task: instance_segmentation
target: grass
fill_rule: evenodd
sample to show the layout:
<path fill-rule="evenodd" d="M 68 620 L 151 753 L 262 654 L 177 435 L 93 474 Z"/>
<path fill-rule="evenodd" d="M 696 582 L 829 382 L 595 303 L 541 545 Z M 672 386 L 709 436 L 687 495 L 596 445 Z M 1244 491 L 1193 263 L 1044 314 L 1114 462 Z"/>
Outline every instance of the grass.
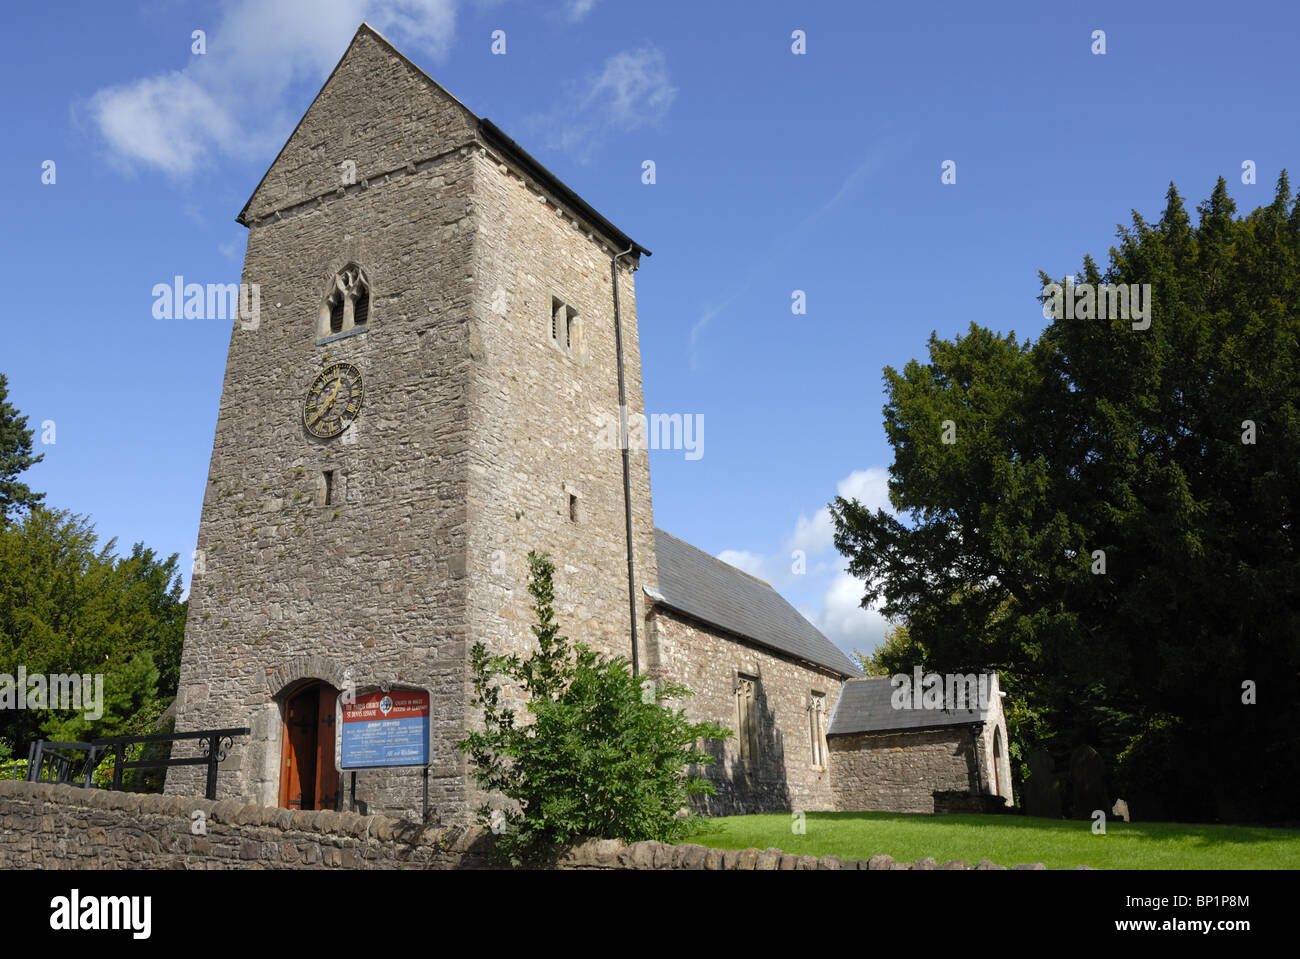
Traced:
<path fill-rule="evenodd" d="M 1300 869 L 1300 830 L 1258 827 L 1169 823 L 1126 823 L 1108 820 L 1105 835 L 1094 835 L 1091 821 L 1068 821 L 1004 815 L 929 815 L 865 813 L 806 813 L 805 834 L 793 834 L 791 814 L 736 816 L 713 819 L 688 841 L 723 849 L 778 847 L 791 854 L 863 859 L 885 853 L 902 862 L 932 857 L 940 863 L 957 858 L 973 865 L 983 858 L 1002 866 L 1039 862 L 1052 869 L 1085 865 L 1100 869 Z"/>

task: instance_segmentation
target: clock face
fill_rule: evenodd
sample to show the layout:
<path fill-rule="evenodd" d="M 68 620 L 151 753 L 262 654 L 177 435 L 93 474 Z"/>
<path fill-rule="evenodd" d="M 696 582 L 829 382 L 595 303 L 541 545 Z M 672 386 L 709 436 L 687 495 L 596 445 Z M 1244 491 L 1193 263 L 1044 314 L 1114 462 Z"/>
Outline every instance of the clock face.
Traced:
<path fill-rule="evenodd" d="M 363 381 L 359 370 L 351 364 L 339 362 L 328 366 L 314 380 L 308 392 L 304 407 L 303 420 L 307 431 L 314 436 L 327 439 L 339 435 L 358 417 L 363 399 Z"/>

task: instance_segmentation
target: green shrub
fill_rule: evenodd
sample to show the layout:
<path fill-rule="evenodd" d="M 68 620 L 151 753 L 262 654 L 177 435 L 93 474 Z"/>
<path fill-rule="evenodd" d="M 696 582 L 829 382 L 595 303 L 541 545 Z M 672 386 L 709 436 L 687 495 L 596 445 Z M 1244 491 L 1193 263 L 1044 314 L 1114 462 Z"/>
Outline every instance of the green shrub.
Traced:
<path fill-rule="evenodd" d="M 161 700 L 147 700 L 139 711 L 127 721 L 117 735 L 149 735 L 174 731 L 174 719 L 170 718 L 164 723 L 159 721 L 168 703 Z M 121 791 L 162 794 L 164 788 L 166 767 L 157 768 L 124 769 L 122 780 Z M 124 748 L 124 763 L 144 760 L 164 760 L 169 759 L 172 743 L 132 743 Z M 111 750 L 100 759 L 92 776 L 92 782 L 100 788 L 112 789 L 115 753 Z"/>
<path fill-rule="evenodd" d="M 482 642 L 471 649 L 475 708 L 482 708 L 484 731 L 469 733 L 457 746 L 469 756 L 478 787 L 511 800 L 510 808 L 479 807 L 479 817 L 498 834 L 497 850 L 516 864 L 546 860 L 562 845 L 585 837 L 672 841 L 683 838 L 696 826 L 687 810 L 690 795 L 714 792 L 708 780 L 687 775 L 686 766 L 710 764 L 714 758 L 697 746 L 700 739 L 723 739 L 731 733 L 715 723 L 689 723 L 684 712 L 661 703 L 690 695 L 684 685 L 667 683 L 655 688 L 634 676 L 626 658 L 605 656 L 560 635 L 553 611 L 553 565 L 547 556 L 529 552 L 530 592 L 534 600 L 538 651 L 530 658 L 489 655 Z M 527 701 L 525 722 L 517 722 L 516 712 L 501 703 L 501 683 L 512 684 Z"/>
<path fill-rule="evenodd" d="M 13 758 L 13 748 L 11 743 L 4 738 L 0 738 L 0 780 L 9 779 L 25 780 L 27 761 Z"/>

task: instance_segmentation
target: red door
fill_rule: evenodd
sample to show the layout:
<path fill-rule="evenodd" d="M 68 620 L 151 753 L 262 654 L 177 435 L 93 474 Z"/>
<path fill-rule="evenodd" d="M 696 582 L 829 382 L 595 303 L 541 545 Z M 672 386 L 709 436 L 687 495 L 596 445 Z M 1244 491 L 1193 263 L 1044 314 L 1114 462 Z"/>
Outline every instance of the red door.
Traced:
<path fill-rule="evenodd" d="M 307 810 L 337 808 L 339 778 L 334 762 L 335 705 L 338 692 L 326 683 L 313 683 L 296 692 L 286 701 L 281 770 L 280 806 L 288 808 Z"/>

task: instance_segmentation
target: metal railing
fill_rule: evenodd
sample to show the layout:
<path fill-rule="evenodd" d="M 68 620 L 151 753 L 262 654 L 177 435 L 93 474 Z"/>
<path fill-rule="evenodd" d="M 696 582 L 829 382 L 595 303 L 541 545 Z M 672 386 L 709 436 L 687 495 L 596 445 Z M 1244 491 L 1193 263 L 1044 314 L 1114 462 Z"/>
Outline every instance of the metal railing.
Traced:
<path fill-rule="evenodd" d="M 113 760 L 112 790 L 121 790 L 123 771 L 131 769 L 165 768 L 190 765 L 207 765 L 205 797 L 215 801 L 218 766 L 232 746 L 235 737 L 250 734 L 249 727 L 194 732 L 99 738 L 87 743 L 38 740 L 30 745 L 26 781 L 76 785 L 94 789 L 92 777 L 99 764 L 111 753 Z M 126 748 L 133 745 L 199 740 L 203 751 L 197 757 L 179 758 L 126 760 Z M 80 757 L 64 755 L 69 752 L 85 754 L 83 782 L 76 782 L 73 775 Z"/>

